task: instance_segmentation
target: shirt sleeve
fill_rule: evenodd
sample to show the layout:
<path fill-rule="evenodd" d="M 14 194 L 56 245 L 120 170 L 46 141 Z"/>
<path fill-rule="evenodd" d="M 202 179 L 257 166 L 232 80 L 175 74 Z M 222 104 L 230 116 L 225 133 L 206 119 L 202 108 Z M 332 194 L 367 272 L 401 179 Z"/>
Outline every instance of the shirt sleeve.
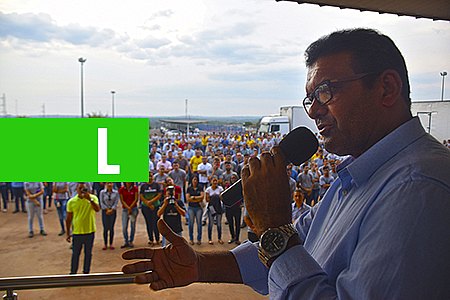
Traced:
<path fill-rule="evenodd" d="M 91 193 L 91 198 L 93 201 L 94 202 L 97 204 L 99 204 L 99 199 L 96 197 L 98 196 L 96 196 L 92 194 Z"/>
<path fill-rule="evenodd" d="M 100 202 L 100 206 L 102 210 L 106 209 L 107 207 L 104 201 L 105 193 L 105 192 L 103 189 L 101 192 L 100 190 L 99 198 Z"/>
<path fill-rule="evenodd" d="M 114 202 L 112 206 L 112 209 L 116 210 L 120 199 L 120 196 L 118 192 L 116 191 L 112 193 L 112 197 L 114 200 Z"/>
<path fill-rule="evenodd" d="M 321 187 L 323 185 L 326 184 L 326 182 L 324 176 L 320 176 L 319 181 Z"/>
<path fill-rule="evenodd" d="M 268 270 L 266 266 L 262 264 L 258 257 L 257 247 L 257 243 L 253 243 L 246 241 L 232 250 L 231 251 L 237 261 L 241 276 L 244 284 L 252 288 L 257 292 L 264 295 L 267 295 L 269 291 L 268 286 Z"/>
<path fill-rule="evenodd" d="M 72 202 L 71 199 L 67 202 L 66 211 L 69 212 L 73 212 L 73 206 L 72 208 L 73 204 L 73 200 Z M 73 197 L 72 199 L 74 199 Z"/>
<path fill-rule="evenodd" d="M 450 299 L 450 287 L 448 283 L 448 276 L 450 268 L 450 239 L 442 237 L 441 233 L 447 231 L 450 226 L 450 191 L 448 187 L 422 179 L 399 184 L 379 195 L 376 200 L 365 213 L 358 230 L 358 240 L 356 245 L 346 245 L 351 253 L 345 257 L 334 257 L 334 266 L 329 272 L 339 272 L 333 280 L 305 249 L 301 244 L 291 248 L 275 260 L 270 270 L 268 284 L 271 299 Z M 339 270 L 340 259 L 345 267 Z M 391 201 L 388 206 L 385 201 Z"/>

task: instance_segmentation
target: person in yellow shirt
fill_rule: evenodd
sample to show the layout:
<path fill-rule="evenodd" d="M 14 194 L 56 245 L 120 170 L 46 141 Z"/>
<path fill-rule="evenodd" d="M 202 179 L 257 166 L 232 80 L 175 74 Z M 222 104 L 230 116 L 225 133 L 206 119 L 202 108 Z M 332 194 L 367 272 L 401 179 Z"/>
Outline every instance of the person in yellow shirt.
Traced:
<path fill-rule="evenodd" d="M 190 160 L 191 172 L 193 173 L 197 173 L 197 171 L 198 165 L 202 163 L 202 152 L 200 149 L 196 149 L 195 152 L 195 156 L 193 156 Z"/>
<path fill-rule="evenodd" d="M 206 149 L 207 144 L 208 146 L 209 137 L 210 136 L 208 136 L 205 134 L 204 134 L 201 139 L 202 149 L 202 151 L 205 151 Z"/>
<path fill-rule="evenodd" d="M 95 195 L 89 193 L 89 190 L 85 184 L 86 183 L 78 183 L 77 188 L 77 194 L 67 202 L 67 213 L 66 220 L 67 236 L 66 240 L 70 243 L 72 240 L 72 250 L 71 269 L 70 274 L 76 274 L 78 269 L 79 259 L 82 247 L 84 246 L 85 258 L 84 256 L 83 274 L 89 274 L 92 257 L 92 251 L 96 229 L 95 218 L 95 213 L 100 211 L 99 200 Z M 70 229 L 73 225 L 71 236 Z"/>

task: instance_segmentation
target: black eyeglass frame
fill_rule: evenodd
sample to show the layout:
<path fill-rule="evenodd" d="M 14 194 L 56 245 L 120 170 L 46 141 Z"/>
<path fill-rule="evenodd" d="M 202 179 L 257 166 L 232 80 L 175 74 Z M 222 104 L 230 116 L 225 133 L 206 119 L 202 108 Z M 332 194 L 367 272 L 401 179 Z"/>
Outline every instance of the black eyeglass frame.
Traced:
<path fill-rule="evenodd" d="M 359 80 L 371 75 L 379 74 L 379 72 L 368 72 L 364 73 L 355 74 L 346 78 L 337 80 L 327 80 L 323 81 L 316 86 L 312 92 L 306 95 L 302 102 L 304 108 L 308 116 L 312 118 L 310 114 L 310 110 L 315 100 L 322 106 L 327 105 L 333 98 L 333 94 L 332 89 L 333 85 Z M 329 87 L 328 88 L 329 93 L 329 97 L 326 101 L 321 101 L 318 95 L 319 89 L 325 86 Z M 305 101 L 309 101 L 308 103 Z"/>

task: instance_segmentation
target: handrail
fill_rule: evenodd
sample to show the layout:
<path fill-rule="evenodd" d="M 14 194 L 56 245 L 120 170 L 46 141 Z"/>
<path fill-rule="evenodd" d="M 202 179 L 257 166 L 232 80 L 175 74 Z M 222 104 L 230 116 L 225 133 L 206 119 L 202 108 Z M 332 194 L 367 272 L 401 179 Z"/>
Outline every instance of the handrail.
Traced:
<path fill-rule="evenodd" d="M 65 287 L 95 286 L 119 284 L 129 284 L 134 283 L 134 279 L 135 275 L 125 274 L 121 272 L 112 272 L 110 273 L 102 273 L 67 275 L 32 276 L 18 277 L 0 278 L 0 291 L 8 291 L 32 289 L 60 288 Z"/>

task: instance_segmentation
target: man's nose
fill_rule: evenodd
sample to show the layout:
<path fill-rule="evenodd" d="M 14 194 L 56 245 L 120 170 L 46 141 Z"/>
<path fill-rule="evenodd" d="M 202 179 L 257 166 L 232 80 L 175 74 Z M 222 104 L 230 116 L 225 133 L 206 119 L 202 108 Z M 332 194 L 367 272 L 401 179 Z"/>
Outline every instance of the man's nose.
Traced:
<path fill-rule="evenodd" d="M 326 105 L 322 105 L 316 100 L 314 100 L 309 110 L 309 115 L 312 119 L 316 119 L 317 117 L 325 115 L 328 111 L 328 106 Z"/>

